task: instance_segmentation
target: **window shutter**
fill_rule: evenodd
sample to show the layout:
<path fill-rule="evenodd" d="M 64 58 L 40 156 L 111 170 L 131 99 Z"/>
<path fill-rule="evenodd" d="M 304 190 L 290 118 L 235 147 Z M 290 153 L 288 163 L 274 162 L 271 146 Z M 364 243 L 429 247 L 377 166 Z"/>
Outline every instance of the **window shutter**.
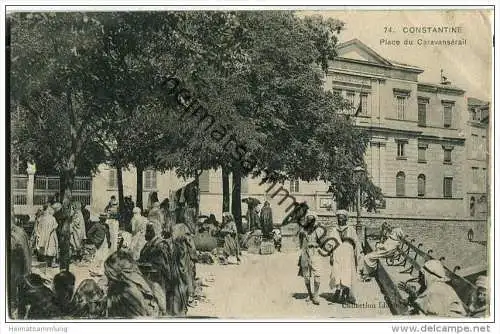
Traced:
<path fill-rule="evenodd" d="M 353 92 L 347 92 L 346 97 L 351 106 L 349 107 L 352 109 L 356 108 L 355 107 L 355 93 Z"/>
<path fill-rule="evenodd" d="M 145 170 L 143 176 L 144 174 L 144 189 L 156 189 L 157 187 L 157 182 L 156 171 L 154 170 Z"/>
<path fill-rule="evenodd" d="M 452 121 L 452 106 L 450 105 L 445 105 L 444 108 L 444 127 L 451 127 Z"/>
<path fill-rule="evenodd" d="M 454 180 L 450 177 L 445 177 L 443 183 L 443 197 L 446 198 L 452 198 L 452 180 Z"/>
<path fill-rule="evenodd" d="M 150 188 L 152 189 L 156 189 L 157 187 L 157 181 L 156 172 L 155 170 L 151 170 L 150 172 L 149 170 L 150 178 Z"/>
<path fill-rule="evenodd" d="M 425 154 L 426 152 L 426 148 L 424 147 L 419 147 L 418 150 L 418 161 L 426 161 Z"/>
<path fill-rule="evenodd" d="M 478 176 L 479 169 L 476 167 L 472 167 L 472 174 L 473 184 L 477 187 L 479 183 L 479 174 Z"/>
<path fill-rule="evenodd" d="M 110 171 L 109 169 L 108 180 L 108 188 L 116 188 L 117 186 L 117 179 L 116 170 L 111 169 Z"/>
<path fill-rule="evenodd" d="M 396 98 L 397 116 L 398 119 L 400 120 L 404 120 L 405 118 L 405 112 L 406 98 L 405 96 L 397 95 Z"/>
<path fill-rule="evenodd" d="M 144 171 L 144 188 L 146 189 L 150 189 L 150 178 L 149 171 Z"/>
<path fill-rule="evenodd" d="M 426 124 L 426 104 L 422 103 L 419 103 L 418 106 L 418 125 L 421 126 L 425 126 Z"/>
<path fill-rule="evenodd" d="M 210 175 L 210 171 L 209 170 L 207 171 L 203 171 L 199 177 L 199 191 L 202 192 L 209 192 Z"/>

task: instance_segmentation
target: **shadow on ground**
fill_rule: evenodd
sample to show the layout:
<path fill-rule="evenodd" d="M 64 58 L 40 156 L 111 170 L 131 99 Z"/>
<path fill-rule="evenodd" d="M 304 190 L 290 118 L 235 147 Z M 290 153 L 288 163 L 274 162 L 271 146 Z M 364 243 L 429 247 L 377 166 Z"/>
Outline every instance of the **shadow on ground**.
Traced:
<path fill-rule="evenodd" d="M 334 293 L 328 292 L 329 293 L 324 293 L 320 294 L 320 297 L 324 299 L 328 302 L 331 303 L 335 303 L 334 298 Z"/>
<path fill-rule="evenodd" d="M 294 293 L 293 292 L 292 297 L 296 299 L 301 300 L 308 298 L 308 294 L 306 293 Z"/>

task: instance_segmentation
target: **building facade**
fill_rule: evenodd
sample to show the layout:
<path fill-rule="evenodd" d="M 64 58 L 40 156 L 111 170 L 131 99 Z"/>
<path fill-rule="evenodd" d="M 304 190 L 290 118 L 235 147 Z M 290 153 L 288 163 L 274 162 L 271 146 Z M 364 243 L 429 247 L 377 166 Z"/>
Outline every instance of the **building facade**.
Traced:
<path fill-rule="evenodd" d="M 466 163 L 467 167 L 467 184 L 466 201 L 468 204 L 468 209 L 467 214 L 471 217 L 477 217 L 482 218 L 486 217 L 488 213 L 489 201 L 488 197 L 489 191 L 489 112 L 490 106 L 488 102 L 473 98 L 467 98 L 468 106 L 467 135 L 466 148 L 467 158 Z"/>
<path fill-rule="evenodd" d="M 384 58 L 358 40 L 353 40 L 338 46 L 338 59 L 333 63 L 329 74 L 326 78 L 325 87 L 341 94 L 353 103 L 354 109 L 358 111 L 357 124 L 371 132 L 371 142 L 366 154 L 368 173 L 375 185 L 380 186 L 386 199 L 386 207 L 383 211 L 387 215 L 450 217 L 463 217 L 465 213 L 464 199 L 465 195 L 464 181 L 465 177 L 464 162 L 466 157 L 465 152 L 466 105 L 463 90 L 448 83 L 423 83 L 418 81 L 418 75 L 424 71 L 414 66 L 398 63 Z"/>

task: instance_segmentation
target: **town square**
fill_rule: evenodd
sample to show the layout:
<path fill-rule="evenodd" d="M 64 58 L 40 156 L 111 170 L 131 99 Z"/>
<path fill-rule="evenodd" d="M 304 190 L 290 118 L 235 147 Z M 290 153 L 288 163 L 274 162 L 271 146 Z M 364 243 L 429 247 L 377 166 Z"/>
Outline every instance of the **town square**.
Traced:
<path fill-rule="evenodd" d="M 483 20 L 493 14 L 490 10 L 367 11 L 321 10 L 158 10 L 80 11 L 8 10 L 6 44 L 9 122 L 7 224 L 7 311 L 10 320 L 223 319 L 296 319 L 305 320 L 352 319 L 422 319 L 437 318 L 484 319 L 491 316 L 492 151 L 490 115 L 492 111 L 492 30 Z"/>

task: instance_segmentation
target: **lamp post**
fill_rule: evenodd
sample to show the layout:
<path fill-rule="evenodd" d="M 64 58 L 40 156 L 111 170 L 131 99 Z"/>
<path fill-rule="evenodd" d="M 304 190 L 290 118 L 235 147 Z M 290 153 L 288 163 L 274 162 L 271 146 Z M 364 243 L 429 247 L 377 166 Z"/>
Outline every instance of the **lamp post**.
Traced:
<path fill-rule="evenodd" d="M 360 204 L 361 200 L 361 178 L 365 171 L 363 167 L 359 166 L 358 166 L 353 169 L 353 170 L 355 178 L 357 185 L 357 189 L 356 210 L 356 230 L 359 235 L 361 229 L 360 214 L 361 208 Z"/>

